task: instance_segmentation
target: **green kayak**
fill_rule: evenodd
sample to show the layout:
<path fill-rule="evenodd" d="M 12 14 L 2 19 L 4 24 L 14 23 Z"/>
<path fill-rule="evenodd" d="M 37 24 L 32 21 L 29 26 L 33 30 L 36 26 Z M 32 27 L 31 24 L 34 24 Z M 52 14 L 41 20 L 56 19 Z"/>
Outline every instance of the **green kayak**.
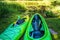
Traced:
<path fill-rule="evenodd" d="M 37 13 L 33 15 L 29 23 L 28 27 L 24 36 L 24 40 L 52 40 L 48 27 L 44 19 L 40 14 Z"/>
<path fill-rule="evenodd" d="M 0 40 L 20 40 L 18 39 L 22 36 L 25 31 L 29 20 L 29 16 L 27 15 L 25 16 L 21 19 L 18 19 L 17 22 L 11 24 L 0 36 Z"/>

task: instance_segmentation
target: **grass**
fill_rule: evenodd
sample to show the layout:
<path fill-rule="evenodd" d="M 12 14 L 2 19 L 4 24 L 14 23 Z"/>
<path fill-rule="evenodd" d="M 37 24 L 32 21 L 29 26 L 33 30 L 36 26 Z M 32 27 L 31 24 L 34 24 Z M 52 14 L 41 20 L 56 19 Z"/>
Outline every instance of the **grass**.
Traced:
<path fill-rule="evenodd" d="M 8 11 L 7 15 L 5 12 L 3 13 L 3 12 L 2 13 L 0 12 L 0 14 L 2 14 L 2 18 L 0 18 L 0 33 L 2 33 L 12 23 L 17 20 L 17 15 L 21 15 L 22 14 L 24 16 L 23 12 L 26 9 L 24 7 L 21 8 L 19 5 L 14 5 L 14 4 L 8 6 L 7 4 L 6 7 L 8 7 L 8 9 L 4 7 L 4 5 L 2 4 L 1 8 L 0 9 L 2 8 L 3 9 L 5 8 L 6 11 Z M 55 40 L 60 40 L 60 18 L 45 18 L 49 28 L 51 28 L 58 33 L 58 39 Z M 27 14 L 30 14 L 30 16 L 33 14 L 35 14 L 30 12 L 30 13 Z M 22 12 L 20 9 L 24 9 Z M 7 17 L 3 17 L 3 16 L 7 16 Z M 2 5 L 4 8 L 2 8 Z M 9 12 L 10 14 L 8 14 Z M 10 15 L 8 16 L 8 15 Z M 1 4 L 1 3 L 0 3 Z M 11 6 L 11 7 L 10 6 Z M 15 7 L 16 6 L 16 7 Z M 9 7 L 10 7 L 10 8 Z M 15 8 L 14 7 L 15 7 Z M 18 9 L 17 9 L 18 8 Z M 20 9 L 19 8 L 20 8 Z M 19 9 L 19 10 L 18 10 Z M 9 11 L 8 11 L 9 10 Z M 10 12 L 11 12 L 11 13 Z M 4 13 L 5 13 L 5 14 Z M 31 13 L 31 14 L 30 14 Z M 4 14 L 4 15 L 3 14 Z"/>
<path fill-rule="evenodd" d="M 58 39 L 55 40 L 60 40 L 60 18 L 46 18 L 46 21 L 49 27 L 50 28 L 51 28 L 58 33 Z"/>
<path fill-rule="evenodd" d="M 17 21 L 17 16 L 16 15 L 14 16 L 10 16 L 6 18 L 7 17 L 3 18 L 0 18 L 1 19 L 0 22 L 0 33 L 1 33 L 11 24 L 9 23 L 13 23 L 16 19 Z"/>
<path fill-rule="evenodd" d="M 0 19 L 0 35 L 11 23 L 16 22 L 16 20 L 19 18 L 17 17 L 21 15 L 24 16 L 21 14 L 15 14 L 17 13 L 14 14 L 7 17 L 1 18 Z"/>
<path fill-rule="evenodd" d="M 26 8 L 25 7 L 14 2 L 15 3 L 10 2 L 12 3 L 0 2 L 0 33 L 2 33 L 10 24 L 11 23 L 17 20 L 17 16 L 22 14 L 23 12 L 23 15 L 26 10 Z"/>
<path fill-rule="evenodd" d="M 50 29 L 51 27 L 54 31 L 58 32 L 58 39 L 55 40 L 59 40 L 60 38 L 60 18 L 45 18 L 47 23 L 49 27 Z M 14 16 L 12 16 L 8 18 L 1 19 L 0 22 L 0 33 L 2 33 L 9 25 L 11 23 L 15 21 L 16 21 L 17 17 L 16 15 Z M 15 18 L 15 16 L 16 16 L 16 17 Z"/>
<path fill-rule="evenodd" d="M 49 28 L 51 28 L 55 31 L 58 32 L 58 39 L 55 40 L 59 40 L 60 38 L 60 18 L 45 18 Z M 0 21 L 0 33 L 1 33 L 13 22 L 17 20 L 17 15 L 21 15 L 19 14 L 16 14 L 12 15 L 6 18 L 2 18 Z M 23 14 L 22 13 L 22 15 L 23 15 Z"/>

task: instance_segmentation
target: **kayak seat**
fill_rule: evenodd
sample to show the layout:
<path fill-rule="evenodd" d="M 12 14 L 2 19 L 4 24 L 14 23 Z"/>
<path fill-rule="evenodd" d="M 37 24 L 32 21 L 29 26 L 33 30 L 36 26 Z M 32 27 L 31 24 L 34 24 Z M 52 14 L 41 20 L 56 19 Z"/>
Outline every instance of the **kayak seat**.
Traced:
<path fill-rule="evenodd" d="M 19 25 L 23 23 L 23 21 L 24 23 L 26 18 L 22 18 L 24 19 L 20 19 L 15 23 Z"/>
<path fill-rule="evenodd" d="M 44 31 L 32 31 L 31 33 L 30 31 L 30 36 L 34 38 L 40 38 L 44 35 Z"/>

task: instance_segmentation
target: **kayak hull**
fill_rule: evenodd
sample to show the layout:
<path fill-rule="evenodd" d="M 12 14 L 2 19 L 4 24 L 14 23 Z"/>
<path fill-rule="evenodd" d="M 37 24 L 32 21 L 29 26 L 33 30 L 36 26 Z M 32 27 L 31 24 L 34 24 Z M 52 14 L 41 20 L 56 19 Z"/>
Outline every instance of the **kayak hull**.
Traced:
<path fill-rule="evenodd" d="M 30 31 L 32 30 L 32 26 L 31 23 L 34 17 L 34 15 L 32 17 L 30 21 L 27 29 L 24 37 L 24 40 L 52 40 L 48 27 L 44 19 L 41 15 L 37 13 L 38 14 L 34 14 L 37 15 L 39 15 L 42 21 L 42 24 L 45 32 L 43 36 L 40 38 L 35 39 L 35 38 L 30 37 L 29 32 Z"/>
<path fill-rule="evenodd" d="M 23 34 L 25 31 L 29 20 L 29 16 L 25 16 L 24 18 L 27 18 L 24 23 L 21 23 L 23 24 L 16 26 L 12 26 L 15 24 L 13 23 L 0 35 L 0 39 L 5 40 L 19 40 L 19 39 Z"/>

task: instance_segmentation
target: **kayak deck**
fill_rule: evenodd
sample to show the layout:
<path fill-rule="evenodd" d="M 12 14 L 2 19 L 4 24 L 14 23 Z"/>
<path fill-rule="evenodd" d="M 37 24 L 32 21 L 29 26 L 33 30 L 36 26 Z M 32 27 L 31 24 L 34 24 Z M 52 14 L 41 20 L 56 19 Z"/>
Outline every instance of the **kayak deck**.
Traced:
<path fill-rule="evenodd" d="M 28 27 L 25 34 L 25 33 L 24 40 L 52 40 L 48 27 L 45 20 L 40 14 L 36 13 L 35 15 L 33 15 L 29 23 Z M 30 32 L 34 31 L 34 29 L 32 25 L 32 21 L 35 15 L 39 15 L 40 18 L 41 18 L 42 23 L 41 22 L 42 26 L 41 26 L 40 30 L 42 30 L 43 31 L 43 36 L 40 37 L 34 37 L 30 35 Z M 33 32 L 32 35 L 35 33 Z M 41 35 L 39 34 L 39 35 Z M 36 33 L 37 34 L 37 33 Z M 37 35 L 36 36 L 37 36 Z"/>
<path fill-rule="evenodd" d="M 16 34 L 17 36 L 21 29 L 22 28 L 18 27 L 18 26 L 13 28 L 13 25 L 12 23 L 11 26 L 12 28 L 9 28 L 4 31 L 2 35 L 1 33 L 2 40 L 3 39 L 9 40 L 7 39 L 12 40 L 12 38 L 15 39 L 14 37 L 16 37 Z"/>

